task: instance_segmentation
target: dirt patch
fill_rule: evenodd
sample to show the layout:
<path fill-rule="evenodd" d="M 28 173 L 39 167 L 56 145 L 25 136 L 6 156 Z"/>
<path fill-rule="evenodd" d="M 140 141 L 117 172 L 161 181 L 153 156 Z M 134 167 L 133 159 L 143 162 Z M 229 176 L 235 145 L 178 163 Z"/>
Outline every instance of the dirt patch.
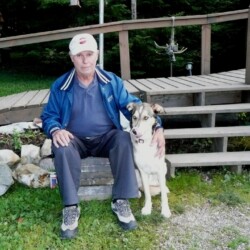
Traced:
<path fill-rule="evenodd" d="M 218 206 L 211 206 L 209 203 L 201 207 L 186 207 L 184 214 L 174 214 L 159 231 L 161 236 L 158 249 L 177 250 L 218 250 L 225 249 L 250 250 L 250 209 L 249 205 L 243 205 L 235 207 L 229 207 L 224 205 Z"/>

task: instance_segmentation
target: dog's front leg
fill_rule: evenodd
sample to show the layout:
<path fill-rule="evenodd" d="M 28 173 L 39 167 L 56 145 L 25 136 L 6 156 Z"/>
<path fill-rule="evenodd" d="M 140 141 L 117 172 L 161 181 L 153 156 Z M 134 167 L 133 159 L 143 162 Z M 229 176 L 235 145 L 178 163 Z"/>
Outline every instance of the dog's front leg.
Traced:
<path fill-rule="evenodd" d="M 158 177 L 160 185 L 161 193 L 161 213 L 163 217 L 169 218 L 171 215 L 171 213 L 168 202 L 168 198 L 167 196 L 169 191 L 166 185 L 166 182 L 165 175 L 163 175 L 160 173 L 158 173 Z"/>
<path fill-rule="evenodd" d="M 149 179 L 148 174 L 147 174 L 142 171 L 140 171 L 142 180 L 143 190 L 144 188 L 145 202 L 144 206 L 141 211 L 141 212 L 143 215 L 147 215 L 151 214 L 152 206 L 151 196 L 150 192 Z"/>

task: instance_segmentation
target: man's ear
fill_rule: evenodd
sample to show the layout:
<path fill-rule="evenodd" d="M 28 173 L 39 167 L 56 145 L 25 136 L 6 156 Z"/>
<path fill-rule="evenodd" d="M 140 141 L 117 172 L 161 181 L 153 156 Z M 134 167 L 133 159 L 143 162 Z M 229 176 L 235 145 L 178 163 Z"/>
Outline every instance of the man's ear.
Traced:
<path fill-rule="evenodd" d="M 135 105 L 136 104 L 132 102 L 130 103 L 126 106 L 128 110 L 128 111 L 132 112 L 133 108 L 134 110 Z"/>
<path fill-rule="evenodd" d="M 165 113 L 165 111 L 163 107 L 161 105 L 157 104 L 151 104 L 151 108 L 152 108 L 155 114 L 161 114 Z"/>

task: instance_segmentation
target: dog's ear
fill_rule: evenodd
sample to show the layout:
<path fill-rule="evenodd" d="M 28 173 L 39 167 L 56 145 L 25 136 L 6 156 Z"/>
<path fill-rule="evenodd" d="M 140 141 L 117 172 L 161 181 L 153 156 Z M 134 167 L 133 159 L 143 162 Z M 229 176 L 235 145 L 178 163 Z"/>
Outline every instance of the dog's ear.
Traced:
<path fill-rule="evenodd" d="M 151 104 L 151 108 L 152 108 L 155 114 L 161 114 L 165 113 L 165 111 L 163 107 L 158 104 Z"/>
<path fill-rule="evenodd" d="M 136 103 L 131 102 L 126 106 L 128 110 L 128 111 L 132 112 L 133 108 L 134 110 L 135 104 Z"/>

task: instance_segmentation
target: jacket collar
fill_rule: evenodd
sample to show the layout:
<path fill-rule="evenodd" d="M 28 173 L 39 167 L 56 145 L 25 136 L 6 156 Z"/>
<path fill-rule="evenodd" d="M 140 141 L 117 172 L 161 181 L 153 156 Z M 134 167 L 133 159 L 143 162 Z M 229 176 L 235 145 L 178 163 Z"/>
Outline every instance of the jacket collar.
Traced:
<path fill-rule="evenodd" d="M 97 75 L 99 81 L 100 80 L 102 83 L 107 84 L 111 81 L 111 79 L 106 72 L 98 67 L 97 68 L 96 66 L 95 71 Z M 61 86 L 60 90 L 67 90 L 69 87 L 71 83 L 73 78 L 74 78 L 76 70 L 75 71 L 75 67 L 69 74 L 62 86 Z"/>

